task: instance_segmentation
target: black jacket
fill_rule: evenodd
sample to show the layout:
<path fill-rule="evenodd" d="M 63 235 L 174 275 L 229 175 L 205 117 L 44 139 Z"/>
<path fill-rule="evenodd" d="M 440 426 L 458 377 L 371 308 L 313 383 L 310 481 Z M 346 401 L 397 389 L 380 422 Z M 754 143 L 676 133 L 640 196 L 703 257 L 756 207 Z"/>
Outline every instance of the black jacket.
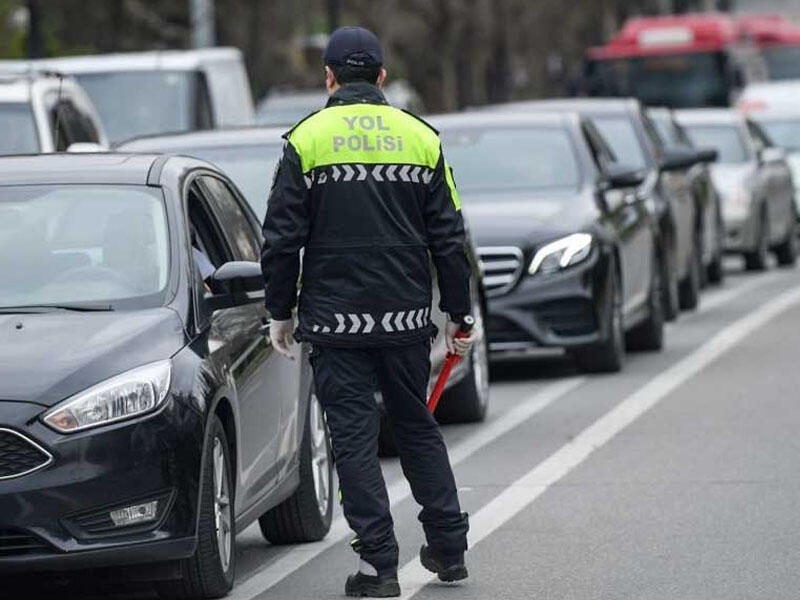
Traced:
<path fill-rule="evenodd" d="M 444 160 L 437 132 L 415 116 L 389 106 L 376 86 L 354 83 L 340 88 L 324 109 L 307 117 L 284 136 L 288 140 L 275 174 L 263 230 L 262 268 L 265 280 L 266 305 L 274 319 L 288 319 L 296 301 L 301 252 L 304 248 L 297 339 L 332 346 L 381 346 L 413 343 L 436 334 L 429 315 L 432 297 L 431 256 L 438 275 L 442 309 L 456 319 L 470 312 L 470 268 L 465 251 L 465 231 L 451 171 Z"/>

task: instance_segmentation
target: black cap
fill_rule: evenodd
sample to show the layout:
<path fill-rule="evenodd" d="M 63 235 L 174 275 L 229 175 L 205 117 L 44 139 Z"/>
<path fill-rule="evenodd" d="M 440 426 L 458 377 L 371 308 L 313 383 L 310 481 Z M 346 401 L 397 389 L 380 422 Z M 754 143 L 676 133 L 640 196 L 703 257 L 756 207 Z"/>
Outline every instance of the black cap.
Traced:
<path fill-rule="evenodd" d="M 324 55 L 324 61 L 326 65 L 377 66 L 381 66 L 383 62 L 383 57 L 378 39 L 374 33 L 362 27 L 346 26 L 338 29 L 331 34 Z"/>

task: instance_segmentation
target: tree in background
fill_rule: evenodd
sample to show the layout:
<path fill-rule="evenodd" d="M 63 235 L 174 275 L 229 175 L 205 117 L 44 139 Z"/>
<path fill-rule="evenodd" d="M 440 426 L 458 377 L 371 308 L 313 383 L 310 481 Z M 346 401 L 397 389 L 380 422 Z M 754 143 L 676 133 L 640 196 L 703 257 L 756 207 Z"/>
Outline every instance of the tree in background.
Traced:
<path fill-rule="evenodd" d="M 331 24 L 361 24 L 376 31 L 385 46 L 390 75 L 407 79 L 421 94 L 429 111 L 442 111 L 513 98 L 560 94 L 577 83 L 585 47 L 604 42 L 627 16 L 697 8 L 699 0 L 572 0 L 566 3 L 535 0 L 216 0 L 217 43 L 236 46 L 243 51 L 256 98 L 271 88 L 321 86 L 322 77 L 321 48 Z M 94 53 L 191 47 L 190 0 L 38 0 L 41 11 L 41 27 L 45 54 Z M 0 0 L 0 56 L 19 57 L 26 51 L 25 36 L 19 22 L 29 0 Z"/>

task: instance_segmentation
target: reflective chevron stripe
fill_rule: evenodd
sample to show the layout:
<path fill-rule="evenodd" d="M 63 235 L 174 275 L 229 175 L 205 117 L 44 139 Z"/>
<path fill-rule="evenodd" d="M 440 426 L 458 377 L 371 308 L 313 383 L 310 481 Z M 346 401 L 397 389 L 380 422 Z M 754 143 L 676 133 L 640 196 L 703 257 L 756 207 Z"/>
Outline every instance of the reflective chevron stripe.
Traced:
<path fill-rule="evenodd" d="M 316 324 L 312 326 L 313 333 L 358 334 L 371 334 L 375 328 L 376 320 L 371 313 L 335 313 L 334 317 L 337 324 L 333 330 L 328 326 Z M 380 324 L 384 332 L 390 333 L 416 330 L 424 327 L 429 323 L 430 307 L 406 311 L 390 312 L 385 312 L 380 320 Z"/>
<path fill-rule="evenodd" d="M 320 167 L 305 174 L 304 179 L 306 187 L 310 189 L 315 185 L 323 185 L 330 181 L 337 182 L 348 182 L 357 181 L 362 182 L 370 180 L 380 183 L 389 182 L 402 182 L 429 185 L 434 175 L 434 170 L 426 167 L 410 165 L 384 164 L 371 165 L 359 164 L 342 164 L 325 167 Z"/>

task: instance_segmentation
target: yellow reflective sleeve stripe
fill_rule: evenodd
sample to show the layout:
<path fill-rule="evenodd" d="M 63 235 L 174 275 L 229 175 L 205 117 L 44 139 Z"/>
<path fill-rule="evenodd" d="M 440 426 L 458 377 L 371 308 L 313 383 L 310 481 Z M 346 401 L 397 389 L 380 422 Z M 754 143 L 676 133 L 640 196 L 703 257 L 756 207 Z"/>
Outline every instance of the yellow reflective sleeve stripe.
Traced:
<path fill-rule="evenodd" d="M 307 173 L 317 167 L 347 163 L 378 164 L 404 164 L 435 168 L 439 153 L 439 139 L 434 131 L 418 120 L 391 106 L 367 104 L 352 104 L 326 108 L 308 118 L 289 134 L 288 139 L 295 149 L 300 159 L 303 172 Z"/>
<path fill-rule="evenodd" d="M 452 200 L 457 211 L 461 211 L 461 204 L 460 197 L 457 190 L 454 179 L 453 175 L 452 170 L 446 160 L 444 165 L 445 171 L 445 176 L 447 184 L 451 194 Z"/>

